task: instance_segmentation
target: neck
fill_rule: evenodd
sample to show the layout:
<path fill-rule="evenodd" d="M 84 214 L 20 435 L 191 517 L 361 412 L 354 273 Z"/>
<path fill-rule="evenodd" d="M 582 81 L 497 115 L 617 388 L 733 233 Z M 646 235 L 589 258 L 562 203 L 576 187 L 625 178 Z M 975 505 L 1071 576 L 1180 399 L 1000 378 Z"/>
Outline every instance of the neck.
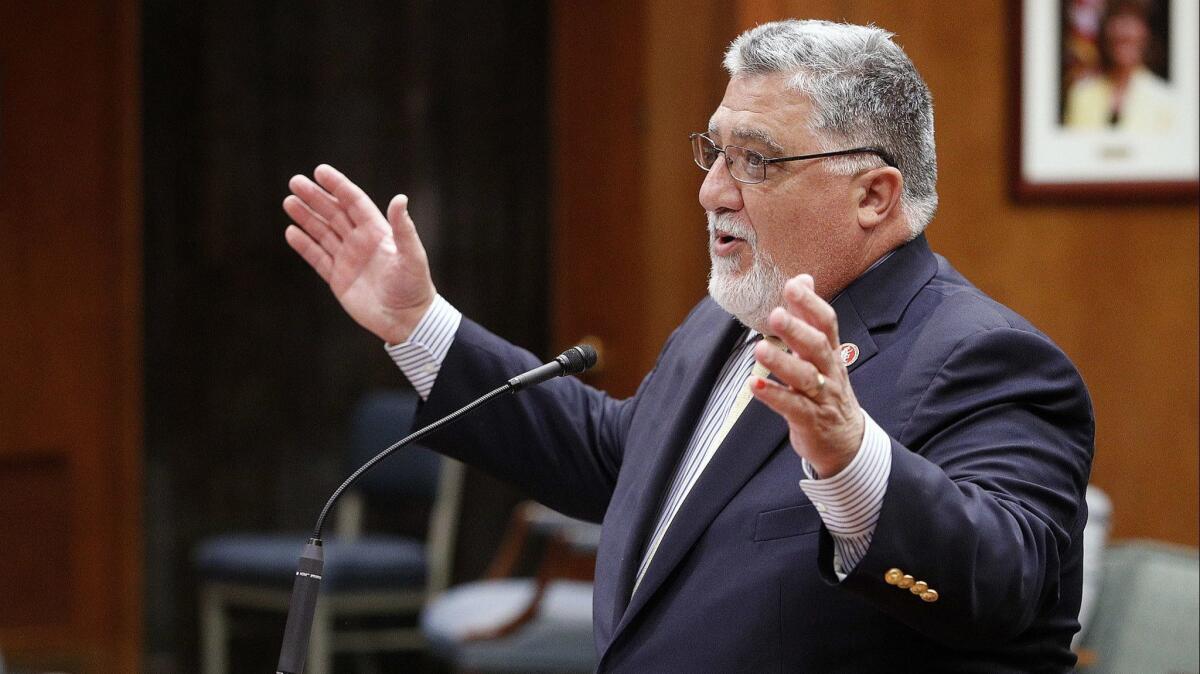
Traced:
<path fill-rule="evenodd" d="M 1127 85 L 1137 67 L 1129 66 L 1117 66 L 1109 71 L 1109 78 L 1115 88 L 1122 91 Z"/>
<path fill-rule="evenodd" d="M 875 228 L 868 234 L 864 243 L 860 248 L 861 252 L 855 264 L 848 267 L 847 274 L 825 293 L 820 293 L 823 299 L 830 302 L 849 285 L 871 269 L 893 251 L 907 243 L 908 239 L 908 228 L 906 224 L 900 222 L 897 226 L 889 228 L 881 226 Z M 900 230 L 904 232 L 903 236 L 899 234 Z"/>

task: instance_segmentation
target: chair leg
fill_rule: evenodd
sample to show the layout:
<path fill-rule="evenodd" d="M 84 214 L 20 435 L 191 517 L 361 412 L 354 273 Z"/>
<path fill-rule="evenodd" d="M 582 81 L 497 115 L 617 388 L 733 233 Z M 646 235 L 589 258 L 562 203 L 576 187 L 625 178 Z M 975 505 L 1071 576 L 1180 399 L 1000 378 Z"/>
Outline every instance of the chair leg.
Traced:
<path fill-rule="evenodd" d="M 333 668 L 333 622 L 332 617 L 328 609 L 319 605 L 315 609 L 307 659 L 305 667 L 305 674 L 332 674 Z"/>
<path fill-rule="evenodd" d="M 228 662 L 227 655 L 229 628 L 223 600 L 218 591 L 206 587 L 201 590 L 199 599 L 201 631 L 201 657 L 203 674 L 228 674 Z"/>

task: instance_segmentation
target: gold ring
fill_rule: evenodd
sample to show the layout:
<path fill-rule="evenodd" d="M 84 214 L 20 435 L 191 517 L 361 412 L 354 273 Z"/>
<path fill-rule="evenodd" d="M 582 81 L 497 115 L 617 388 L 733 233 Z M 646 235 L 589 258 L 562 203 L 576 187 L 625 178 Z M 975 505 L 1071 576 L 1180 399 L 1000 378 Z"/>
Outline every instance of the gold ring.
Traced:
<path fill-rule="evenodd" d="M 810 397 L 816 397 L 820 395 L 824 388 L 826 384 L 826 378 L 822 373 L 818 372 L 816 376 L 816 385 L 817 383 L 816 392 Z"/>

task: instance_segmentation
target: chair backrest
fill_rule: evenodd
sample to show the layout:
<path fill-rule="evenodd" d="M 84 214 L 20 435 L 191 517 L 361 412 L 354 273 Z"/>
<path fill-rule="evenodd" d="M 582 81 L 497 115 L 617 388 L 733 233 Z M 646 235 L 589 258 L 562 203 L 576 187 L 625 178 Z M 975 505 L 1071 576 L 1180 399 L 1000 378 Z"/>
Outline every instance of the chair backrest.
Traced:
<path fill-rule="evenodd" d="M 413 445 L 398 450 L 363 475 L 339 505 L 338 534 L 346 537 L 355 538 L 361 533 L 364 506 L 359 493 L 374 505 L 385 505 L 402 500 L 431 503 L 426 540 L 426 556 L 428 564 L 427 591 L 431 596 L 447 588 L 451 574 L 465 466 L 458 461 L 443 457 L 420 445 Z M 352 412 L 348 468 L 354 470 L 386 448 L 411 432 L 419 400 L 413 389 L 375 390 L 364 395 Z"/>
<path fill-rule="evenodd" d="M 1200 672 L 1200 655 L 1197 650 L 1197 632 L 1200 627 L 1200 556 L 1196 549 L 1150 541 L 1131 541 L 1107 547 L 1105 554 L 1104 574 L 1092 624 L 1082 645 L 1096 654 L 1096 664 L 1088 672 Z"/>
<path fill-rule="evenodd" d="M 348 466 L 352 471 L 384 449 L 411 432 L 419 398 L 413 389 L 373 390 L 363 396 L 352 412 L 349 451 L 347 456 Z M 389 502 L 398 498 L 431 502 L 437 497 L 441 457 L 425 447 L 414 445 L 396 451 L 361 477 L 354 486 L 371 501 Z"/>

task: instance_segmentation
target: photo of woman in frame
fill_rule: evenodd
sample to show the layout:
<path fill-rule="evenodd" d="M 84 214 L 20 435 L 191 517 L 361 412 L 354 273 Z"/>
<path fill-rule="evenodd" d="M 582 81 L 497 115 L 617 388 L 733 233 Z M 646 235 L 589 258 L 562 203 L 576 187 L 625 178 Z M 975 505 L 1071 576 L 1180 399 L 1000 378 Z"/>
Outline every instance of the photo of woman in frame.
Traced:
<path fill-rule="evenodd" d="M 1170 84 L 1168 52 L 1169 28 L 1167 0 L 1063 0 L 1062 87 L 1061 124 L 1069 130 L 1115 130 L 1157 134 L 1170 133 L 1178 115 L 1176 95 Z"/>

